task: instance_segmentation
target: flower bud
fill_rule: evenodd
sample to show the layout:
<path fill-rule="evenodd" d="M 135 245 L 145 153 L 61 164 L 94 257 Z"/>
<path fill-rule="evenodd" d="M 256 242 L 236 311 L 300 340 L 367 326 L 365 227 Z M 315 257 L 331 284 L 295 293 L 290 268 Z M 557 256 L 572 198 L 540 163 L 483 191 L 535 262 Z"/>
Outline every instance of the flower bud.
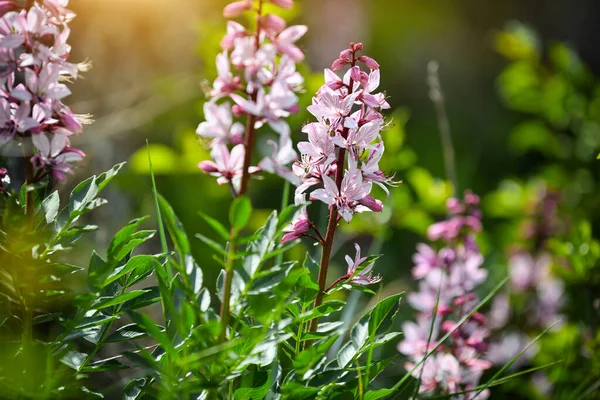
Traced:
<path fill-rule="evenodd" d="M 381 201 L 376 199 L 372 196 L 368 195 L 359 201 L 363 206 L 364 206 L 375 212 L 381 212 L 383 208 L 383 206 Z"/>
<path fill-rule="evenodd" d="M 198 164 L 198 166 L 203 172 L 208 174 L 213 173 L 215 173 L 219 171 L 215 163 L 211 161 L 203 161 Z"/>
<path fill-rule="evenodd" d="M 278 16 L 271 14 L 267 14 L 261 18 L 261 25 L 264 30 L 272 35 L 276 35 L 283 31 L 286 27 L 286 23 L 285 20 Z"/>
<path fill-rule="evenodd" d="M 357 58 L 358 61 L 363 63 L 368 68 L 372 70 L 377 70 L 379 69 L 379 65 L 375 60 L 370 57 L 364 55 Z"/>
<path fill-rule="evenodd" d="M 226 18 L 233 18 L 238 16 L 244 12 L 250 10 L 252 7 L 252 0 L 241 0 L 243 1 L 238 1 L 231 3 L 224 7 L 223 12 L 223 16 Z"/>
<path fill-rule="evenodd" d="M 282 8 L 290 9 L 293 5 L 293 0 L 270 0 L 270 2 Z"/>

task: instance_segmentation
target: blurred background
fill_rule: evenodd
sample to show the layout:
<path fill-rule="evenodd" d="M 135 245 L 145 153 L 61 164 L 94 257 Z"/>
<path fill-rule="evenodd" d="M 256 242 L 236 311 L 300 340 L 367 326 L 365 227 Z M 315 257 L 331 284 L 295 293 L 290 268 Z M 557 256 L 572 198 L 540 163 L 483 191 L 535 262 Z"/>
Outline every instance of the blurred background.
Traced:
<path fill-rule="evenodd" d="M 371 215 L 362 215 L 338 237 L 335 269 L 343 270 L 343 256 L 355 242 L 384 254 L 376 268 L 384 279 L 386 292 L 412 289 L 411 257 L 428 224 L 445 214 L 444 201 L 454 192 L 451 184 L 446 181 L 437 121 L 427 84 L 427 63 L 437 59 L 456 155 L 459 192 L 469 188 L 482 196 L 485 233 L 480 239 L 490 272 L 487 287 L 491 287 L 506 274 L 508 250 L 519 235 L 522 220 L 531 216 L 541 192 L 559 191 L 565 224 L 562 232 L 567 239 L 575 221 L 588 224 L 593 233 L 600 223 L 596 190 L 599 169 L 596 157 L 600 143 L 600 104 L 595 76 L 600 73 L 600 54 L 596 37 L 600 19 L 600 2 L 589 0 L 546 0 L 486 2 L 471 0 L 297 0 L 294 9 L 285 15 L 290 22 L 308 25 L 309 31 L 300 44 L 308 56 L 300 70 L 307 75 L 306 92 L 301 101 L 301 111 L 322 82 L 322 71 L 350 41 L 364 42 L 364 53 L 379 61 L 382 76 L 381 89 L 387 91 L 392 109 L 388 114 L 394 125 L 384 136 L 387 150 L 384 164 L 405 182 L 385 201 L 386 210 L 374 225 Z M 218 187 L 212 178 L 201 174 L 195 165 L 209 156 L 198 142 L 194 131 L 202 119 L 203 81 L 213 81 L 215 74 L 214 58 L 226 24 L 220 13 L 227 1 L 179 0 L 175 3 L 156 0 L 74 0 L 70 6 L 78 15 L 72 24 L 73 59 L 91 59 L 94 68 L 72 86 L 73 94 L 69 101 L 76 112 L 93 114 L 95 121 L 73 144 L 87 153 L 85 164 L 64 188 L 125 160 L 129 164 L 106 196 L 111 205 L 94 212 L 95 223 L 101 227 L 89 245 L 103 251 L 114 233 L 127 220 L 146 214 L 154 215 L 145 143 L 150 143 L 159 191 L 171 202 L 191 237 L 196 233 L 212 234 L 196 211 L 201 210 L 225 222 L 230 196 L 226 187 Z M 269 211 L 281 204 L 281 181 L 267 176 L 251 185 L 251 195 L 256 210 L 254 228 L 261 225 Z M 567 289 L 575 286 L 591 296 L 585 301 L 593 316 L 573 316 L 575 327 L 598 322 L 597 308 L 590 306 L 598 295 L 598 285 L 585 270 L 578 279 L 565 278 Z M 196 240 L 193 251 L 205 272 L 205 281 L 215 280 L 219 270 L 208 247 Z M 300 139 L 300 126 L 311 119 L 303 110 L 291 120 L 295 140 Z M 507 396 L 533 396 L 538 383 L 529 388 L 503 388 Z M 301 260 L 310 247 L 297 245 L 290 256 Z M 261 141 L 265 155 L 269 150 L 263 143 L 274 133 L 264 130 Z M 586 336 L 586 328 L 573 331 L 569 338 Z M 576 310 L 578 302 L 569 300 L 564 307 Z M 366 300 L 357 297 L 357 307 L 367 307 Z M 574 345 L 575 359 L 582 351 Z M 89 260 L 89 254 L 81 254 L 82 260 Z M 152 245 L 158 251 L 158 238 Z"/>

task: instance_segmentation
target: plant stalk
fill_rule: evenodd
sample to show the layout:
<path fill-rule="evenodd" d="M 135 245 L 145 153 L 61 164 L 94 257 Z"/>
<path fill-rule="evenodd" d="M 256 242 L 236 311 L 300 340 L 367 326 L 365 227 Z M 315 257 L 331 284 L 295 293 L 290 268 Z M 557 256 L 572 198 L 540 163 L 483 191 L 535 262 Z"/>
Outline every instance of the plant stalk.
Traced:
<path fill-rule="evenodd" d="M 234 266 L 234 258 L 236 250 L 235 237 L 236 239 L 237 232 L 232 227 L 230 234 L 227 256 L 227 262 L 225 270 L 225 276 L 223 294 L 223 299 L 220 312 L 221 325 L 221 329 L 219 337 L 219 342 L 224 342 L 226 338 L 227 327 L 230 319 L 230 306 L 231 290 Z"/>
<path fill-rule="evenodd" d="M 257 119 L 256 115 L 248 114 L 247 118 L 246 129 L 244 140 L 244 146 L 245 150 L 244 159 L 240 189 L 238 193 L 238 196 L 246 194 L 248 190 L 249 178 L 249 169 L 252 159 L 252 154 L 256 141 L 256 133 L 255 124 Z M 255 51 L 258 51 L 260 44 L 260 36 L 261 24 L 260 20 L 262 13 L 262 0 L 260 0 L 258 4 L 256 22 L 255 47 Z M 250 95 L 251 101 L 256 102 L 258 93 L 256 89 Z"/>
<path fill-rule="evenodd" d="M 445 169 L 447 178 L 452 182 L 455 194 L 459 192 L 454 149 L 452 139 L 450 126 L 445 106 L 444 96 L 442 91 L 438 73 L 439 65 L 436 61 L 430 61 L 428 65 L 428 84 L 430 89 L 429 96 L 434 105 L 442 144 Z"/>
<path fill-rule="evenodd" d="M 335 233 L 337 227 L 338 217 L 338 211 L 336 207 L 331 207 L 325 238 L 323 243 L 318 278 L 318 282 L 319 290 L 315 299 L 313 307 L 315 308 L 322 304 L 323 299 L 326 288 L 327 275 Z M 340 190 L 344 172 L 344 166 L 346 151 L 344 148 L 339 148 L 337 160 L 336 183 L 338 190 Z M 318 317 L 311 320 L 309 327 L 309 332 L 316 332 L 319 321 Z M 347 127 L 343 134 L 345 138 L 348 133 Z"/>

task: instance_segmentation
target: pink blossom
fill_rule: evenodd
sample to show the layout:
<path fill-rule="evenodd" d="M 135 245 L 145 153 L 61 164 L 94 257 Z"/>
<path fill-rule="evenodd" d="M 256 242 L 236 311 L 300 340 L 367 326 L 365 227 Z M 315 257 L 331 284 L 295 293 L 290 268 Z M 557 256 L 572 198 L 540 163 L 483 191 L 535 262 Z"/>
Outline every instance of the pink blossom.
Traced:
<path fill-rule="evenodd" d="M 311 193 L 311 199 L 315 199 L 320 200 L 332 207 L 336 207 L 340 215 L 348 222 L 350 222 L 357 206 L 357 202 L 367 196 L 371 189 L 371 182 L 363 182 L 361 172 L 355 169 L 347 172 L 342 181 L 340 190 L 333 180 L 327 176 L 322 176 L 324 185 L 324 189 L 318 189 Z"/>
<path fill-rule="evenodd" d="M 307 110 L 316 117 L 319 121 L 327 123 L 335 130 L 340 124 L 347 128 L 357 129 L 358 126 L 355 120 L 351 118 L 347 118 L 350 114 L 353 104 L 360 93 L 356 93 L 343 97 L 338 93 L 334 91 L 327 86 L 325 86 L 320 89 L 319 95 L 313 99 L 311 106 L 307 107 Z"/>
<path fill-rule="evenodd" d="M 36 170 L 40 170 L 45 168 L 49 168 L 53 176 L 58 180 L 64 179 L 65 175 L 72 171 L 72 163 L 82 160 L 86 155 L 79 150 L 69 147 L 69 143 L 66 136 L 59 134 L 52 134 L 50 140 L 45 133 L 41 133 L 32 135 L 32 142 L 39 151 L 30 161 Z"/>
<path fill-rule="evenodd" d="M 282 54 L 288 55 L 291 59 L 298 62 L 304 60 L 304 54 L 294 43 L 302 37 L 306 33 L 308 28 L 303 25 L 298 25 L 289 27 L 281 32 L 273 41 L 274 44 L 278 51 Z"/>
<path fill-rule="evenodd" d="M 216 182 L 220 185 L 227 184 L 231 184 L 235 191 L 238 192 L 242 175 L 245 150 L 242 144 L 235 145 L 230 152 L 225 144 L 217 144 L 212 149 L 211 156 L 214 161 L 202 161 L 198 166 L 202 171 L 218 178 Z M 249 171 L 251 174 L 259 171 L 258 167 L 250 167 Z"/>
<path fill-rule="evenodd" d="M 225 144 L 230 143 L 238 144 L 242 142 L 242 136 L 245 129 L 241 123 L 237 122 L 233 123 L 230 103 L 226 102 L 220 105 L 207 101 L 204 105 L 204 113 L 206 121 L 200 123 L 196 131 L 198 135 L 204 138 L 212 139 L 211 146 L 219 144 Z"/>
<path fill-rule="evenodd" d="M 319 123 L 311 123 L 306 125 L 302 128 L 302 132 L 307 133 L 309 141 L 307 142 L 298 142 L 298 148 L 301 153 L 310 157 L 314 164 L 313 165 L 323 164 L 327 165 L 331 163 L 335 160 L 335 147 L 330 135 L 326 127 Z"/>
<path fill-rule="evenodd" d="M 379 275 L 375 276 L 372 275 L 372 271 L 374 264 L 374 262 L 368 264 L 368 265 L 361 268 L 362 264 L 367 260 L 367 257 L 361 257 L 361 250 L 359 245 L 355 243 L 356 254 L 354 259 L 347 255 L 345 257 L 348 266 L 347 268 L 347 272 L 344 278 L 349 279 L 349 283 L 360 286 L 364 286 L 377 283 L 381 281 L 381 277 Z"/>
<path fill-rule="evenodd" d="M 227 21 L 227 32 L 221 41 L 220 45 L 223 50 L 230 50 L 234 48 L 234 44 L 236 39 L 244 37 L 248 35 L 245 28 L 240 24 L 234 21 Z"/>
<path fill-rule="evenodd" d="M 296 186 L 300 184 L 300 179 L 287 165 L 297 160 L 297 155 L 293 148 L 291 138 L 287 135 L 280 135 L 279 144 L 271 140 L 267 142 L 273 149 L 271 157 L 265 157 L 258 165 L 261 170 L 277 175 L 287 180 L 291 183 Z"/>
<path fill-rule="evenodd" d="M 305 208 L 303 208 L 297 212 L 295 216 L 290 225 L 286 226 L 282 231 L 286 233 L 281 240 L 281 244 L 300 238 L 304 233 L 310 229 L 310 224 L 307 212 Z"/>

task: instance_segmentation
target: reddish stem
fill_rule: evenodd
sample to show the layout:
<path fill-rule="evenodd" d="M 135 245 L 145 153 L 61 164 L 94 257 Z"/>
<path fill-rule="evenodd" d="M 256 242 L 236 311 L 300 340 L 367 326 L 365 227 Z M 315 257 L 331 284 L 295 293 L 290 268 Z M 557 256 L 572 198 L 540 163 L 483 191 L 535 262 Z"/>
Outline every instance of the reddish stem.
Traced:
<path fill-rule="evenodd" d="M 249 170 L 252 159 L 252 152 L 255 146 L 256 140 L 256 132 L 255 125 L 257 117 L 248 113 L 247 119 L 246 130 L 244 140 L 244 144 L 245 152 L 240 189 L 238 195 L 242 195 L 247 193 L 249 180 L 250 179 Z M 260 44 L 260 38 L 261 24 L 260 20 L 262 12 L 262 0 L 260 0 L 258 4 L 256 22 L 255 51 L 258 51 Z M 258 93 L 255 89 L 250 95 L 250 99 L 252 102 L 256 102 Z"/>

